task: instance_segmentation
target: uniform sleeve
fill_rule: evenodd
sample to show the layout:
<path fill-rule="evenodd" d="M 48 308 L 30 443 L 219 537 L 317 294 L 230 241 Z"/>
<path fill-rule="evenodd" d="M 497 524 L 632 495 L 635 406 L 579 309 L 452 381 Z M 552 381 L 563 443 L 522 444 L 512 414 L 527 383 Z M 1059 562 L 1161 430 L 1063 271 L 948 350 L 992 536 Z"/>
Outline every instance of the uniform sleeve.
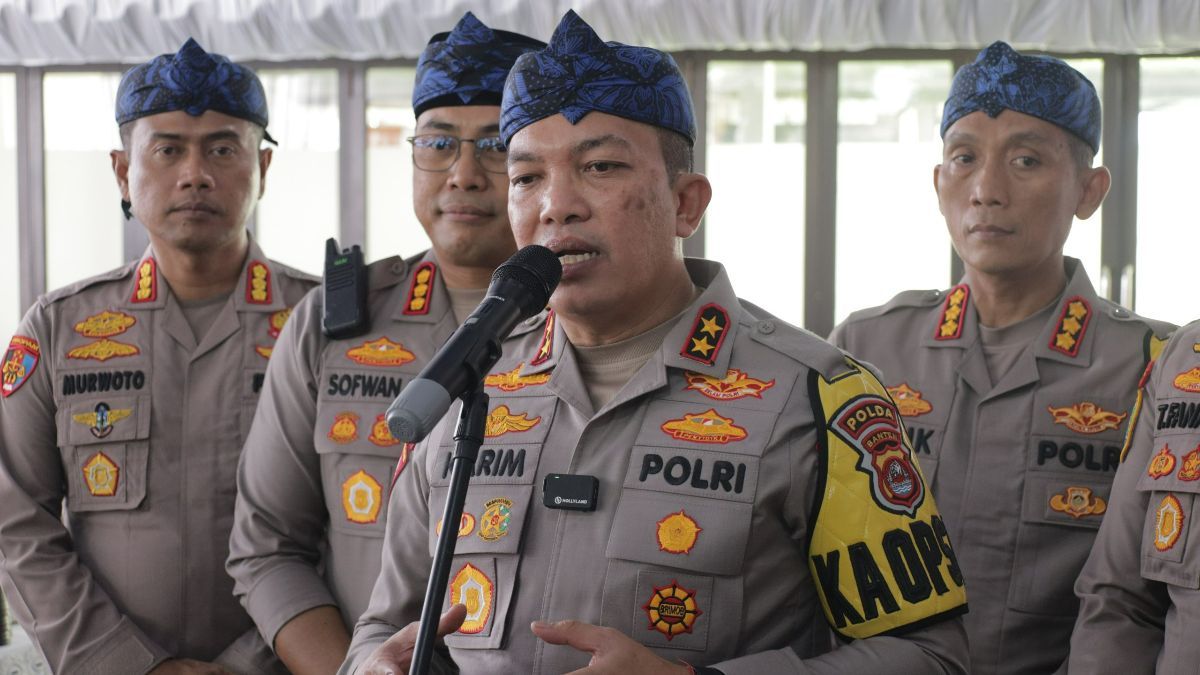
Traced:
<path fill-rule="evenodd" d="M 2 587 L 18 620 L 41 650 L 53 672 L 125 675 L 146 672 L 170 655 L 163 647 L 153 642 L 131 619 L 123 615 L 78 556 L 62 520 L 62 504 L 66 494 L 66 478 L 57 441 L 53 387 L 51 330 L 44 306 L 38 304 L 27 314 L 5 356 L 5 388 L 0 401 L 0 564 Z"/>
<path fill-rule="evenodd" d="M 238 466 L 238 489 L 227 569 L 235 582 L 234 591 L 269 644 L 273 644 L 280 629 L 295 616 L 315 607 L 337 604 L 318 569 L 328 517 L 322 494 L 320 462 L 313 441 L 317 392 L 315 376 L 319 354 L 320 318 L 311 294 L 297 309 L 283 329 L 270 360 L 261 396 Z"/>
<path fill-rule="evenodd" d="M 1128 452 L 1115 477 L 1109 504 L 1091 552 L 1075 584 L 1075 591 L 1080 600 L 1079 613 L 1072 637 L 1068 673 L 1101 673 L 1119 663 L 1122 673 L 1152 673 L 1164 638 L 1164 622 L 1170 602 L 1165 585 L 1142 578 L 1140 566 L 1142 534 L 1150 495 L 1135 488 L 1153 453 L 1154 409 L 1153 382 L 1147 385 L 1135 423 Z"/>

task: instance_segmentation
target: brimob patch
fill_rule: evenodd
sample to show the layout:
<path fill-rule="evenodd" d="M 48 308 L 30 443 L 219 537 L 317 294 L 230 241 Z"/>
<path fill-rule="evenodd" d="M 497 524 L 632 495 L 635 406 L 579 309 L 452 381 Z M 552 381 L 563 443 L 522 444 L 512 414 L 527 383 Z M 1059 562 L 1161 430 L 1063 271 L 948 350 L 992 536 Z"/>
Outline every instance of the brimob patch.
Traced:
<path fill-rule="evenodd" d="M 527 413 L 513 414 L 507 405 L 500 405 L 490 412 L 486 422 L 485 433 L 486 438 L 494 438 L 509 433 L 520 433 L 532 429 L 540 423 L 541 418 L 537 417 L 530 419 Z"/>
<path fill-rule="evenodd" d="M 729 315 L 722 307 L 714 303 L 710 303 L 700 308 L 697 314 L 691 331 L 680 351 L 681 356 L 709 365 L 715 364 L 729 328 Z"/>
<path fill-rule="evenodd" d="M 1200 479 L 1200 444 L 1196 448 L 1182 457 L 1181 464 L 1177 476 L 1180 481 L 1191 482 Z"/>
<path fill-rule="evenodd" d="M 246 303 L 264 305 L 271 304 L 272 298 L 270 279 L 271 273 L 266 264 L 260 261 L 252 261 L 247 268 L 247 273 L 245 295 Z"/>
<path fill-rule="evenodd" d="M 132 415 L 132 409 L 111 409 L 107 403 L 100 402 L 95 407 L 93 412 L 76 414 L 72 416 L 73 421 L 88 427 L 93 436 L 99 439 L 107 437 L 112 431 L 116 423 Z"/>
<path fill-rule="evenodd" d="M 745 429 L 735 424 L 733 419 L 721 416 L 712 408 L 701 413 L 685 413 L 683 418 L 665 421 L 660 427 L 663 432 L 676 439 L 700 443 L 726 444 L 745 439 L 749 433 Z"/>
<path fill-rule="evenodd" d="M 682 509 L 678 512 L 669 514 L 657 522 L 657 530 L 656 534 L 659 550 L 674 554 L 689 554 L 696 544 L 699 535 L 703 530 L 693 518 Z"/>
<path fill-rule="evenodd" d="M 902 417 L 914 417 L 929 413 L 933 410 L 932 404 L 922 398 L 922 393 L 910 387 L 906 383 L 893 387 L 886 387 L 887 392 L 892 398 L 899 412 Z"/>
<path fill-rule="evenodd" d="M 336 415 L 334 420 L 328 433 L 328 437 L 336 443 L 344 445 L 354 442 L 358 439 L 358 424 L 359 416 L 351 412 L 343 412 Z"/>
<path fill-rule="evenodd" d="M 1148 475 L 1155 480 L 1171 474 L 1174 470 L 1177 461 L 1170 449 L 1168 445 L 1164 444 L 1163 448 L 1152 457 L 1148 465 Z"/>
<path fill-rule="evenodd" d="M 401 443 L 391 433 L 386 421 L 384 413 L 377 416 L 368 439 L 373 444 L 380 447 L 390 447 Z"/>
<path fill-rule="evenodd" d="M 934 340 L 955 340 L 960 338 L 963 332 L 964 316 L 967 310 L 970 292 L 970 288 L 965 284 L 961 284 L 952 288 L 947 294 L 934 336 Z"/>
<path fill-rule="evenodd" d="M 102 338 L 93 342 L 71 349 L 67 354 L 67 359 L 94 360 L 103 362 L 113 358 L 118 358 L 134 356 L 140 354 L 140 349 L 133 345 L 106 338 Z"/>
<path fill-rule="evenodd" d="M 1179 501 L 1174 495 L 1168 494 L 1161 501 L 1155 512 L 1155 523 L 1154 544 L 1156 549 L 1161 552 L 1169 550 L 1176 544 L 1182 531 L 1184 518 L 1182 506 Z"/>
<path fill-rule="evenodd" d="M 1113 429 L 1118 429 L 1123 420 L 1128 417 L 1128 413 L 1120 414 L 1105 410 L 1099 406 L 1089 401 L 1084 401 L 1070 406 L 1056 408 L 1051 406 L 1047 408 L 1053 418 L 1054 423 L 1064 425 L 1076 432 L 1086 434 L 1094 434 Z"/>
<path fill-rule="evenodd" d="M 366 341 L 362 345 L 347 350 L 346 357 L 355 362 L 363 365 L 385 367 L 401 366 L 415 360 L 415 355 L 400 343 L 392 341 L 385 336 L 373 341 Z"/>
<path fill-rule="evenodd" d="M 0 368 L 0 393 L 5 398 L 13 394 L 26 382 L 36 369 L 40 359 L 40 347 L 37 341 L 28 337 L 17 335 L 12 338 L 4 357 L 3 364 Z"/>
<path fill-rule="evenodd" d="M 485 509 L 480 518 L 479 527 L 479 536 L 486 541 L 495 541 L 507 535 L 511 521 L 513 501 L 505 498 L 495 498 L 484 503 Z"/>
<path fill-rule="evenodd" d="M 509 392 L 517 391 L 528 386 L 542 385 L 548 382 L 550 378 L 550 373 L 540 373 L 525 375 L 520 374 L 524 364 L 523 362 L 511 371 L 500 373 L 493 373 L 486 376 L 484 382 L 485 386 L 499 389 L 500 391 Z"/>
<path fill-rule="evenodd" d="M 1068 486 L 1063 494 L 1056 494 L 1051 497 L 1049 505 L 1052 510 L 1063 513 L 1077 520 L 1086 516 L 1099 516 L 1106 512 L 1107 506 L 1105 500 L 1094 494 L 1089 487 Z"/>
<path fill-rule="evenodd" d="M 493 582 L 482 570 L 467 562 L 455 575 L 450 584 L 450 604 L 462 604 L 466 606 L 467 617 L 457 632 L 470 635 L 483 632 L 487 626 L 491 617 L 495 596 L 495 587 Z"/>
<path fill-rule="evenodd" d="M 1071 357 L 1077 356 L 1079 351 L 1092 315 L 1090 304 L 1082 296 L 1075 296 L 1066 300 L 1056 328 L 1049 345 L 1050 348 Z"/>
<path fill-rule="evenodd" d="M 346 518 L 351 522 L 361 524 L 369 524 L 377 521 L 382 505 L 382 489 L 380 484 L 369 474 L 363 470 L 359 470 L 345 480 L 342 486 L 342 499 Z"/>
<path fill-rule="evenodd" d="M 88 317 L 74 325 L 74 330 L 82 336 L 90 338 L 102 338 L 115 336 L 125 332 L 136 323 L 136 318 L 125 313 L 106 310 L 102 312 Z"/>
<path fill-rule="evenodd" d="M 762 398 L 762 393 L 776 384 L 774 379 L 766 381 L 754 378 L 739 369 L 728 369 L 724 377 L 719 378 L 699 373 L 689 371 L 685 372 L 685 377 L 688 383 L 686 389 L 696 391 L 711 399 L 725 401 L 740 399 L 745 397 Z"/>
<path fill-rule="evenodd" d="M 436 277 L 436 265 L 427 261 L 419 265 L 414 272 L 410 286 L 408 297 L 402 314 L 409 315 L 424 315 L 429 313 L 433 285 Z"/>
<path fill-rule="evenodd" d="M 157 301 L 157 283 L 156 262 L 154 258 L 147 258 L 137 268 L 135 275 L 134 289 L 130 297 L 132 303 L 147 303 Z"/>
<path fill-rule="evenodd" d="M 900 425 L 898 410 L 881 396 L 868 394 L 854 397 L 842 405 L 832 416 L 831 430 L 848 445 L 858 451 L 859 459 L 855 468 L 869 476 L 872 496 L 880 507 L 892 513 L 914 516 L 924 497 L 924 485 L 913 462 Z"/>
<path fill-rule="evenodd" d="M 116 494 L 119 484 L 120 469 L 113 460 L 101 451 L 94 454 L 85 462 L 82 468 L 85 481 L 90 494 L 97 497 L 110 497 Z"/>
<path fill-rule="evenodd" d="M 660 632 L 670 640 L 679 635 L 692 632 L 695 621 L 703 612 L 699 609 L 695 591 L 683 588 L 677 581 L 672 581 L 669 585 L 655 588 L 650 600 L 643 606 L 649 618 L 649 629 Z"/>
<path fill-rule="evenodd" d="M 1182 391 L 1190 393 L 1200 393 L 1200 367 L 1196 367 L 1179 374 L 1174 378 L 1173 383 L 1174 387 Z"/>

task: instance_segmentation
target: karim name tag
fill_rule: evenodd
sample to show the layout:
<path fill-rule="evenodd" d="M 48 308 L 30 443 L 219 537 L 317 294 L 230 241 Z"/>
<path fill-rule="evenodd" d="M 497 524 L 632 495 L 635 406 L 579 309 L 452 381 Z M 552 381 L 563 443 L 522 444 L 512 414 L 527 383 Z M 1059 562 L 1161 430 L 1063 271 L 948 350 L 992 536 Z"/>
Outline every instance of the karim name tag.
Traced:
<path fill-rule="evenodd" d="M 547 508 L 582 511 L 594 511 L 597 507 L 599 481 L 595 476 L 551 473 L 546 476 L 543 483 L 543 503 Z"/>

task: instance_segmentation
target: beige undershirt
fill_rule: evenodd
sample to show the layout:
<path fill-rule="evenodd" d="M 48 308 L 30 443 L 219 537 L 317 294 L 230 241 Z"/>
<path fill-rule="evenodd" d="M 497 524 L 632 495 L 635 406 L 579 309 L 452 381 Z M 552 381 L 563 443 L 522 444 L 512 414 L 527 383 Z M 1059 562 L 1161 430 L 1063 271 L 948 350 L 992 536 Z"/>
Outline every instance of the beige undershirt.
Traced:
<path fill-rule="evenodd" d="M 999 382 L 1012 368 L 1023 354 L 1042 332 L 1046 322 L 1059 303 L 1059 298 L 1029 317 L 1014 324 L 1001 328 L 992 328 L 980 324 L 980 339 L 987 369 L 993 385 Z"/>
<path fill-rule="evenodd" d="M 456 322 L 461 325 L 486 297 L 487 289 L 455 289 L 447 287 L 451 302 L 452 310 Z"/>
<path fill-rule="evenodd" d="M 680 319 L 676 316 L 642 334 L 611 344 L 588 347 L 574 347 L 580 373 L 594 409 L 598 411 L 608 403 L 661 346 L 666 336 Z"/>
<path fill-rule="evenodd" d="M 184 317 L 190 328 L 197 344 L 201 343 L 230 297 L 232 292 L 202 300 L 178 301 Z"/>

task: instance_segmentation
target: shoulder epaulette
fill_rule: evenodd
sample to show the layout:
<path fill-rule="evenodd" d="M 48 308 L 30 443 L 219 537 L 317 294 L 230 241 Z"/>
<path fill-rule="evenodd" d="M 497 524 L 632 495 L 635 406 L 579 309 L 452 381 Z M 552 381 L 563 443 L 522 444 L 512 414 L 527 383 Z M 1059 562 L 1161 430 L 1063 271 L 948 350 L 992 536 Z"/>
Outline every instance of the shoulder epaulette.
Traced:
<path fill-rule="evenodd" d="M 369 290 L 378 290 L 392 287 L 404 280 L 409 269 L 407 263 L 401 258 L 397 256 L 387 258 L 375 261 L 367 265 L 368 286 Z"/>
<path fill-rule="evenodd" d="M 42 296 L 43 304 L 50 304 L 77 294 L 90 287 L 106 282 L 124 279 L 130 275 L 139 260 L 128 264 L 70 284 L 51 291 Z"/>
<path fill-rule="evenodd" d="M 885 304 L 854 311 L 842 322 L 848 324 L 885 315 L 893 311 L 908 308 L 922 308 L 936 306 L 945 299 L 945 291 L 936 290 L 908 290 L 900 292 Z"/>
<path fill-rule="evenodd" d="M 843 352 L 811 332 L 775 318 L 765 318 L 758 320 L 751 320 L 746 326 L 751 339 L 789 357 L 808 368 L 819 373 L 827 379 L 835 377 L 848 369 Z M 752 318 L 744 315 L 743 319 Z"/>

